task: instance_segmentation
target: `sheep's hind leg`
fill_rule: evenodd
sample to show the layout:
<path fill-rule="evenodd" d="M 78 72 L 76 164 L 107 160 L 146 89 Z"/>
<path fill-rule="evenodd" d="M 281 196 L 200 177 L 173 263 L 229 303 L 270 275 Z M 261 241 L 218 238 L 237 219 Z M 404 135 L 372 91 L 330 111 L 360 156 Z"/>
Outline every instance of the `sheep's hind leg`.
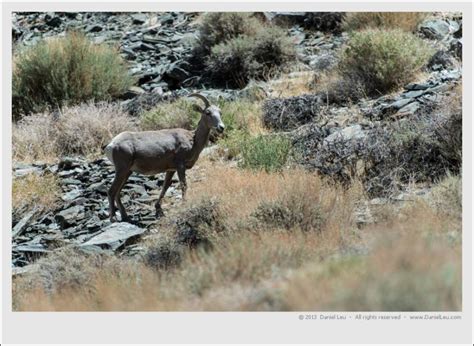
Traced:
<path fill-rule="evenodd" d="M 156 203 L 155 204 L 155 209 L 156 211 L 155 216 L 158 217 L 162 215 L 163 215 L 163 211 L 161 207 L 161 200 L 162 200 L 171 184 L 172 178 L 175 172 L 176 171 L 167 171 L 165 175 L 164 183 L 159 197 Z"/>
<path fill-rule="evenodd" d="M 132 173 L 133 172 L 129 171 L 123 181 L 119 188 L 115 198 L 115 200 L 121 215 L 121 221 L 124 222 L 131 222 L 131 218 L 127 215 L 125 208 L 122 203 L 120 199 L 120 194 L 128 179 Z"/>
<path fill-rule="evenodd" d="M 120 201 L 120 197 L 118 195 L 121 185 L 128 179 L 129 171 L 116 170 L 114 179 L 110 188 L 108 191 L 109 211 L 109 216 L 111 223 L 116 221 L 115 213 L 117 208 L 116 207 L 115 202 L 117 199 L 120 203 L 118 204 L 123 206 Z"/>

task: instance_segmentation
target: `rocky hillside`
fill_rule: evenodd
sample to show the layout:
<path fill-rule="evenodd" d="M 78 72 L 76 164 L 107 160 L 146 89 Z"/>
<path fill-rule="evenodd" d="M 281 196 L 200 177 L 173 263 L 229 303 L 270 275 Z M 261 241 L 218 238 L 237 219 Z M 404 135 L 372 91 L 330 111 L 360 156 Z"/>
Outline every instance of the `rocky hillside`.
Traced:
<path fill-rule="evenodd" d="M 200 13 L 72 13 L 66 12 L 44 13 L 23 12 L 14 14 L 12 34 L 15 54 L 45 39 L 64 35 L 69 31 L 81 31 L 95 43 L 116 45 L 137 83 L 115 100 L 138 123 L 142 114 L 161 104 L 187 95 L 192 91 L 199 91 L 217 102 L 257 102 L 266 133 L 275 133 L 289 140 L 293 156 L 287 165 L 301 167 L 347 187 L 356 176 L 365 189 L 367 200 L 358 204 L 355 213 L 359 227 L 376 222 L 371 207 L 413 199 L 413 195 L 424 196 L 429 194 L 432 186 L 449 172 L 460 173 L 460 158 L 462 119 L 461 108 L 447 108 L 454 96 L 461 94 L 462 66 L 462 19 L 456 14 L 438 14 L 428 17 L 415 32 L 434 51 L 428 63 L 414 80 L 393 91 L 376 95 L 346 96 L 356 90 L 355 85 L 340 85 L 329 90 L 321 87 L 336 69 L 341 59 L 341 52 L 351 37 L 342 25 L 344 13 L 286 13 L 272 12 L 254 14 L 260 21 L 280 26 L 287 32 L 296 48 L 296 59 L 290 69 L 267 80 L 254 81 L 239 89 L 217 88 L 193 65 L 201 18 Z M 122 198 L 135 222 L 110 224 L 108 217 L 107 189 L 114 175 L 111 165 L 106 160 L 74 156 L 57 158 L 56 162 L 14 162 L 13 178 L 17 181 L 28 175 L 53 175 L 60 190 L 60 202 L 51 211 L 39 212 L 27 204 L 14 209 L 12 229 L 14 274 L 26 272 L 39 257 L 70 245 L 75 245 L 89 252 L 118 254 L 126 256 L 144 255 L 144 248 L 138 240 L 156 226 L 153 203 L 157 198 L 163 177 L 131 176 L 122 193 Z M 243 158 L 233 154 L 228 140 L 222 149 L 219 143 L 205 150 L 204 156 L 220 165 L 235 167 Z M 178 204 L 181 193 L 174 182 L 168 193 L 170 205 Z M 190 181 L 205 179 L 197 168 Z"/>

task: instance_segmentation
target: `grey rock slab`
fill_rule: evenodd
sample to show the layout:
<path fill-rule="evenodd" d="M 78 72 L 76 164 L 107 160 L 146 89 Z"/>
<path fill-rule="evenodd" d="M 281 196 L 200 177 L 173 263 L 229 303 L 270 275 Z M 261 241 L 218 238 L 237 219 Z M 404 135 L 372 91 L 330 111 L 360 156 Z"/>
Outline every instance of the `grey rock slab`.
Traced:
<path fill-rule="evenodd" d="M 17 252 L 21 252 L 38 253 L 47 253 L 51 251 L 47 249 L 41 243 L 37 243 L 35 244 L 22 244 L 15 247 L 14 248 L 13 250 Z"/>
<path fill-rule="evenodd" d="M 425 83 L 411 83 L 405 86 L 405 89 L 408 90 L 425 90 L 429 88 L 434 86 L 433 82 L 427 82 Z"/>
<path fill-rule="evenodd" d="M 394 102 L 387 107 L 393 109 L 398 110 L 401 108 L 414 101 L 415 100 L 408 98 L 404 98 L 406 99 L 401 99 Z"/>
<path fill-rule="evenodd" d="M 366 135 L 361 126 L 361 125 L 356 124 L 358 125 L 355 125 L 349 126 L 341 130 L 335 132 L 331 134 L 324 139 L 324 143 L 327 144 L 331 143 L 338 140 L 352 140 L 361 139 L 365 137 Z"/>
<path fill-rule="evenodd" d="M 30 166 L 32 167 L 28 167 L 17 169 L 15 169 L 13 175 L 16 177 L 22 177 L 32 173 L 40 174 L 42 170 L 40 167 L 36 167 Z"/>
<path fill-rule="evenodd" d="M 402 94 L 401 93 L 401 97 L 406 98 L 415 98 L 420 96 L 424 94 L 425 92 L 425 90 L 412 90 L 414 91 L 409 91 Z"/>
<path fill-rule="evenodd" d="M 20 235 L 24 230 L 28 223 L 35 213 L 36 212 L 36 208 L 28 213 L 13 227 L 12 234 L 12 238 L 14 238 Z"/>
<path fill-rule="evenodd" d="M 397 114 L 407 114 L 407 115 L 411 114 L 415 114 L 418 109 L 419 109 L 420 105 L 420 103 L 416 102 L 412 102 L 399 110 Z"/>
<path fill-rule="evenodd" d="M 82 192 L 80 191 L 82 190 L 76 189 L 73 190 L 68 192 L 62 195 L 61 198 L 64 201 L 72 201 L 77 198 L 81 196 Z"/>
<path fill-rule="evenodd" d="M 112 224 L 106 227 L 98 234 L 89 239 L 80 245 L 83 246 L 105 246 L 113 250 L 117 250 L 121 246 L 129 239 L 136 236 L 143 234 L 146 230 L 144 229 L 129 223 L 123 222 Z"/>
<path fill-rule="evenodd" d="M 431 20 L 424 23 L 420 26 L 420 30 L 427 38 L 434 39 L 442 39 L 450 33 L 451 27 L 449 23 L 445 21 L 440 19 L 435 19 L 437 20 Z"/>
<path fill-rule="evenodd" d="M 61 229 L 68 228 L 66 227 L 71 226 L 77 223 L 77 222 L 85 217 L 85 210 L 84 206 L 80 205 L 76 206 L 74 206 L 61 211 L 55 215 L 55 218 L 56 222 L 60 225 Z"/>
<path fill-rule="evenodd" d="M 145 14 L 141 13 L 131 14 L 132 22 L 133 24 L 138 25 L 144 24 L 147 20 L 147 16 Z"/>

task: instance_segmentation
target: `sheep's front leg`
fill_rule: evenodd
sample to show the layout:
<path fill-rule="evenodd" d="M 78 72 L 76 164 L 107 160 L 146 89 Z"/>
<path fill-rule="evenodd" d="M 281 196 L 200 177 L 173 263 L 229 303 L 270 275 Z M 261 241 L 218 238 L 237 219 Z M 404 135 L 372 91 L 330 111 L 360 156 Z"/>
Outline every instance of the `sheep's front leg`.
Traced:
<path fill-rule="evenodd" d="M 157 217 L 164 214 L 163 213 L 161 206 L 161 200 L 162 200 L 171 184 L 173 175 L 174 175 L 175 171 L 167 171 L 165 175 L 164 183 L 159 197 L 155 205 L 156 214 L 156 218 Z"/>
<path fill-rule="evenodd" d="M 178 177 L 179 179 L 182 192 L 182 199 L 184 202 L 186 193 L 187 187 L 185 173 L 185 166 L 183 165 L 179 165 L 177 168 Z"/>

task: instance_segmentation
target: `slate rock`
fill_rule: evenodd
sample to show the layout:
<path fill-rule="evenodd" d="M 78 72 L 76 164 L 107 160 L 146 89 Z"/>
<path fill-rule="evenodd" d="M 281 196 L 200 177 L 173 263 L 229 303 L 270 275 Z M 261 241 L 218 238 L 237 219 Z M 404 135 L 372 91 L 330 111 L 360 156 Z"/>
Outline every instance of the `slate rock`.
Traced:
<path fill-rule="evenodd" d="M 140 25 L 145 23 L 147 19 L 147 17 L 145 14 L 141 13 L 131 14 L 132 22 L 132 23 L 136 25 Z"/>
<path fill-rule="evenodd" d="M 427 21 L 420 26 L 420 30 L 427 38 L 432 39 L 436 39 L 440 40 L 447 36 L 450 32 L 450 27 L 449 23 L 444 20 L 440 19 L 434 19 L 436 20 L 431 20 Z"/>
<path fill-rule="evenodd" d="M 80 245 L 83 246 L 98 246 L 116 250 L 126 243 L 126 241 L 130 239 L 138 236 L 144 233 L 146 229 L 144 229 L 132 224 L 124 222 L 114 223 L 109 226 L 105 227 L 100 233 L 94 236 Z"/>
<path fill-rule="evenodd" d="M 341 130 L 339 130 L 331 134 L 324 139 L 324 144 L 329 144 L 333 142 L 341 140 L 341 141 L 358 140 L 363 139 L 366 135 L 361 126 L 361 125 L 357 124 L 355 125 L 349 126 Z"/>
<path fill-rule="evenodd" d="M 439 50 L 431 57 L 428 63 L 428 67 L 432 68 L 434 70 L 439 70 L 444 68 L 445 69 L 453 66 L 454 64 L 451 54 L 449 54 L 449 52 L 443 50 Z"/>
<path fill-rule="evenodd" d="M 62 229 L 75 225 L 77 221 L 83 219 L 85 216 L 85 210 L 84 206 L 78 205 L 66 209 L 61 211 L 55 215 L 55 219 Z"/>
<path fill-rule="evenodd" d="M 412 102 L 400 109 L 397 114 L 402 115 L 411 115 L 415 114 L 420 107 L 420 103 L 418 102 Z"/>

